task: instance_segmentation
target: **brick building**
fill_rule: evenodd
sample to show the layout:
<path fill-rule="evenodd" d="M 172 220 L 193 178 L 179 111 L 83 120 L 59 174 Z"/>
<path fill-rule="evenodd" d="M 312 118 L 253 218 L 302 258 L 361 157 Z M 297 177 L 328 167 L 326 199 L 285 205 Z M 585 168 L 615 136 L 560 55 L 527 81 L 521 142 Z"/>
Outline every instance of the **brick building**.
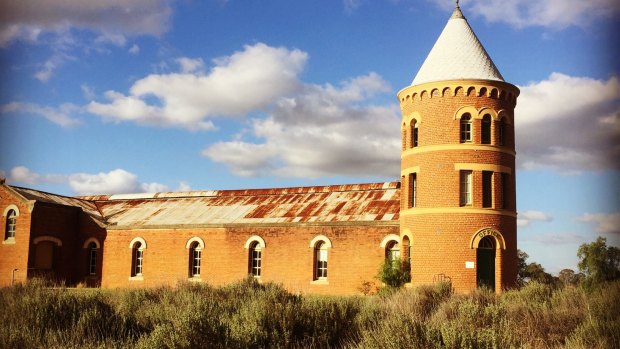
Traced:
<path fill-rule="evenodd" d="M 504 80 L 457 6 L 443 31 L 411 84 L 398 93 L 402 114 L 402 145 L 400 182 L 255 190 L 236 190 L 68 197 L 8 185 L 2 181 L 0 185 L 0 210 L 4 229 L 0 252 L 0 287 L 38 276 L 61 280 L 70 284 L 107 287 L 143 287 L 189 281 L 221 285 L 252 275 L 260 280 L 280 283 L 293 292 L 341 294 L 359 293 L 364 283 L 375 283 L 379 267 L 386 258 L 399 258 L 411 266 L 411 286 L 449 280 L 457 291 L 466 292 L 483 285 L 499 291 L 513 286 L 516 278 L 516 230 L 514 109 L 519 90 Z"/>

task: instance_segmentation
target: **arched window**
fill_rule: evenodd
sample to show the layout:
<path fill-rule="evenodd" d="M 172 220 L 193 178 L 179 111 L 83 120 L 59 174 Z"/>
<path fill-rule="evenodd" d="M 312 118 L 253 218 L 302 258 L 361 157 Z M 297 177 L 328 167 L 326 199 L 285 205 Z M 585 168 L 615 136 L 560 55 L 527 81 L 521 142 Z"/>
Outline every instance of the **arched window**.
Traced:
<path fill-rule="evenodd" d="M 471 142 L 472 138 L 471 131 L 471 115 L 468 113 L 464 113 L 466 114 L 463 114 L 460 120 L 460 142 L 462 143 Z"/>
<path fill-rule="evenodd" d="M 189 276 L 197 278 L 201 276 L 201 258 L 202 246 L 197 240 L 191 243 L 189 250 Z"/>
<path fill-rule="evenodd" d="M 491 144 L 491 117 L 489 114 L 485 114 L 482 119 L 481 126 L 481 143 L 484 144 Z"/>
<path fill-rule="evenodd" d="M 145 248 L 144 244 L 140 241 L 136 241 L 132 247 L 132 262 L 131 277 L 137 277 L 142 276 L 143 268 L 143 252 Z"/>
<path fill-rule="evenodd" d="M 499 122 L 498 129 L 498 142 L 500 146 L 504 146 L 506 142 L 505 135 L 506 137 L 506 129 L 505 131 L 506 126 L 505 119 L 503 118 L 501 118 Z"/>
<path fill-rule="evenodd" d="M 391 261 L 399 260 L 401 255 L 400 248 L 398 241 L 390 241 L 386 246 L 385 253 L 385 258 Z"/>
<path fill-rule="evenodd" d="M 328 259 L 328 248 L 326 243 L 320 240 L 315 246 L 315 278 L 313 279 L 318 280 L 327 279 L 327 273 L 328 267 L 327 263 Z"/>
<path fill-rule="evenodd" d="M 5 241 L 6 239 L 15 238 L 16 222 L 17 215 L 15 210 L 12 209 L 8 211 L 6 220 L 5 235 Z"/>
<path fill-rule="evenodd" d="M 258 279 L 261 275 L 262 267 L 262 248 L 258 241 L 254 241 L 251 245 L 249 249 L 249 274 Z"/>
<path fill-rule="evenodd" d="M 412 136 L 411 143 L 411 147 L 417 147 L 418 145 L 418 122 L 414 119 L 411 124 L 411 132 Z"/>
<path fill-rule="evenodd" d="M 96 270 L 97 268 L 97 256 L 98 248 L 96 243 L 91 241 L 87 247 L 88 259 L 88 275 L 89 275 L 93 276 L 97 274 Z"/>

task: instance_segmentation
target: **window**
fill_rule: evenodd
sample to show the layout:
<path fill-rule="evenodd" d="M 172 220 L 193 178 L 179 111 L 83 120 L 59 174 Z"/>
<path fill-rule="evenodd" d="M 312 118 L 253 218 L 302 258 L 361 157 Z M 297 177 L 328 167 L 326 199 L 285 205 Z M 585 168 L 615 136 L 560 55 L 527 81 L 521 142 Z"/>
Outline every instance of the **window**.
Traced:
<path fill-rule="evenodd" d="M 88 259 L 88 275 L 89 275 L 93 276 L 97 274 L 96 270 L 97 264 L 97 249 L 98 251 L 97 245 L 95 242 L 91 242 L 87 247 Z"/>
<path fill-rule="evenodd" d="M 258 279 L 261 275 L 262 263 L 262 248 L 258 242 L 253 242 L 249 250 L 249 274 Z"/>
<path fill-rule="evenodd" d="M 482 171 L 482 194 L 483 198 L 482 207 L 484 208 L 488 208 L 492 207 L 492 183 L 493 171 Z"/>
<path fill-rule="evenodd" d="M 410 208 L 415 207 L 416 207 L 417 193 L 417 175 L 416 173 L 412 173 L 409 177 L 410 197 Z"/>
<path fill-rule="evenodd" d="M 143 266 L 143 252 L 144 248 L 142 243 L 138 241 L 133 244 L 132 250 L 132 265 L 131 276 L 133 277 L 142 276 Z"/>
<path fill-rule="evenodd" d="M 15 210 L 12 209 L 8 211 L 6 220 L 5 235 L 5 240 L 8 239 L 13 238 L 15 237 L 16 225 L 16 219 L 17 215 Z"/>
<path fill-rule="evenodd" d="M 397 241 L 392 241 L 387 244 L 385 254 L 386 259 L 390 260 L 391 261 L 399 260 L 400 258 L 400 247 Z"/>
<path fill-rule="evenodd" d="M 484 144 L 491 144 L 491 117 L 489 114 L 485 114 L 482 119 L 481 126 L 481 143 Z"/>
<path fill-rule="evenodd" d="M 501 120 L 500 118 L 498 129 L 498 142 L 500 146 L 504 146 L 506 141 L 505 138 L 505 132 L 506 132 L 505 128 L 506 128 L 505 124 L 505 120 L 503 117 Z"/>
<path fill-rule="evenodd" d="M 471 183 L 472 171 L 460 171 L 460 206 L 472 205 L 471 188 Z"/>
<path fill-rule="evenodd" d="M 201 274 L 201 256 L 202 248 L 198 240 L 191 243 L 189 250 L 189 256 L 190 260 L 189 267 L 189 276 L 198 278 Z"/>
<path fill-rule="evenodd" d="M 315 249 L 315 280 L 326 279 L 327 277 L 327 270 L 328 250 L 327 246 L 325 242 L 321 241 L 316 244 Z"/>
<path fill-rule="evenodd" d="M 502 200 L 501 206 L 504 210 L 508 208 L 509 186 L 509 175 L 505 173 L 501 173 L 501 182 L 502 190 L 501 194 Z"/>
<path fill-rule="evenodd" d="M 471 142 L 472 138 L 471 133 L 471 117 L 469 113 L 465 113 L 461 118 L 460 125 L 460 142 L 463 143 L 467 142 Z"/>
<path fill-rule="evenodd" d="M 411 146 L 413 147 L 417 147 L 418 145 L 418 124 L 415 119 L 414 121 L 413 119 L 411 128 L 412 136 Z"/>

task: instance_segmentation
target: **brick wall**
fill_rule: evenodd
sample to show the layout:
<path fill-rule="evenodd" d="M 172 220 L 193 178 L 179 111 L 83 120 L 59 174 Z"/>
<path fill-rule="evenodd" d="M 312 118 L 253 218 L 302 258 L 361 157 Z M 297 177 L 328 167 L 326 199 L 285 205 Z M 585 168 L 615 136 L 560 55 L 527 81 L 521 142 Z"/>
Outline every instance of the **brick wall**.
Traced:
<path fill-rule="evenodd" d="M 26 280 L 28 261 L 28 255 L 30 235 L 31 216 L 29 204 L 16 196 L 7 186 L 0 185 L 0 223 L 0 287 L 10 285 L 13 274 L 13 269 L 18 269 L 15 273 L 15 282 L 21 282 Z M 9 205 L 13 205 L 17 206 L 19 213 L 16 222 L 16 229 L 14 241 L 5 241 L 6 217 L 3 213 Z"/>

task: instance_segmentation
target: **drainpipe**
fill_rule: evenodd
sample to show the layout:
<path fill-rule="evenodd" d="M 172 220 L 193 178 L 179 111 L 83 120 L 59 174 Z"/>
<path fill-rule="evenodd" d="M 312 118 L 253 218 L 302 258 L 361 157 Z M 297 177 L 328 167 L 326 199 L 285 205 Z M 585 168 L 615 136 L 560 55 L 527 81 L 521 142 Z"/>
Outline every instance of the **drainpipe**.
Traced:
<path fill-rule="evenodd" d="M 12 275 L 11 286 L 15 285 L 14 284 L 15 278 L 15 272 L 19 270 L 16 268 L 12 270 Z"/>

